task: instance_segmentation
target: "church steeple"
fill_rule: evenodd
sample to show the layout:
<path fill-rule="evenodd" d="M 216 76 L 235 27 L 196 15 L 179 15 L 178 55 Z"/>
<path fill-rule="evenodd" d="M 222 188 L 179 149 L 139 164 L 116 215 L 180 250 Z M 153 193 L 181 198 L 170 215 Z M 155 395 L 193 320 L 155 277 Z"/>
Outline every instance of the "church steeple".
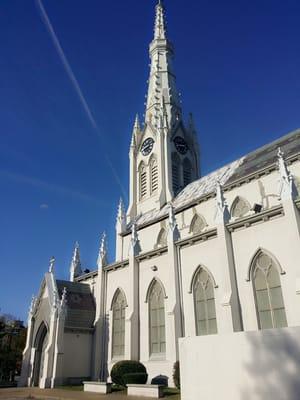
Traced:
<path fill-rule="evenodd" d="M 181 109 L 179 95 L 176 86 L 176 79 L 172 65 L 172 61 L 174 54 L 173 46 L 167 37 L 164 6 L 160 0 L 156 7 L 156 13 L 154 31 L 154 38 L 150 45 L 150 50 L 151 67 L 149 81 L 145 119 L 145 123 L 150 123 L 153 127 L 157 128 L 161 112 L 161 105 L 163 100 L 166 108 L 169 126 L 172 126 L 181 117 Z"/>
<path fill-rule="evenodd" d="M 176 84 L 176 79 L 173 68 L 174 48 L 169 40 L 166 25 L 164 4 L 160 0 L 156 6 L 155 14 L 154 35 L 150 45 L 149 52 L 151 62 L 144 124 L 141 128 L 137 118 L 134 125 L 129 154 L 130 160 L 130 200 L 127 214 L 129 222 L 133 222 L 137 215 L 156 209 L 157 210 L 161 208 L 175 197 L 181 189 L 199 177 L 199 154 L 195 128 L 192 122 L 186 128 L 183 118 L 180 97 Z"/>

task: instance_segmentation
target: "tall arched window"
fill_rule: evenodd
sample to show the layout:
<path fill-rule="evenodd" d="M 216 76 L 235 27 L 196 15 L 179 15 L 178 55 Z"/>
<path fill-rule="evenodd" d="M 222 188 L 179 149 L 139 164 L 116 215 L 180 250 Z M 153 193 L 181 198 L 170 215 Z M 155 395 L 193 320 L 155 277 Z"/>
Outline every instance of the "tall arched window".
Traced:
<path fill-rule="evenodd" d="M 179 192 L 181 184 L 180 183 L 180 170 L 181 164 L 179 156 L 175 153 L 173 153 L 172 156 L 172 181 L 173 191 L 175 195 Z"/>
<path fill-rule="evenodd" d="M 155 193 L 158 189 L 158 168 L 157 161 L 155 157 L 153 157 L 150 162 L 150 182 L 151 194 Z"/>
<path fill-rule="evenodd" d="M 231 210 L 231 216 L 234 218 L 240 218 L 246 215 L 251 211 L 251 207 L 248 201 L 238 196 L 234 201 Z"/>
<path fill-rule="evenodd" d="M 183 162 L 183 182 L 184 186 L 188 185 L 192 180 L 192 166 L 190 160 L 187 158 L 185 158 Z"/>
<path fill-rule="evenodd" d="M 196 329 L 196 333 L 198 336 L 202 335 L 213 334 L 217 333 L 217 325 L 215 305 L 214 288 L 213 282 L 211 277 L 205 269 L 200 268 L 194 280 L 193 291 L 194 295 L 195 311 Z"/>
<path fill-rule="evenodd" d="M 267 254 L 261 251 L 255 259 L 252 267 L 253 281 L 259 325 L 260 329 L 287 327 L 287 323 L 284 303 L 282 294 L 280 278 L 278 268 L 274 260 Z"/>
<path fill-rule="evenodd" d="M 159 233 L 157 240 L 156 247 L 162 247 L 167 246 L 167 232 L 165 228 L 162 228 Z"/>
<path fill-rule="evenodd" d="M 194 234 L 196 234 L 200 233 L 204 230 L 207 225 L 203 217 L 196 214 L 193 218 L 190 227 L 190 232 Z"/>
<path fill-rule="evenodd" d="M 162 287 L 158 281 L 155 281 L 151 288 L 149 296 L 149 334 L 150 354 L 155 355 L 164 354 L 166 350 L 165 327 L 165 317 L 164 296 L 164 292 Z"/>
<path fill-rule="evenodd" d="M 140 199 L 142 199 L 146 197 L 147 193 L 147 170 L 145 165 L 143 162 L 140 164 L 139 171 L 139 177 L 140 195 Z"/>
<path fill-rule="evenodd" d="M 125 318 L 126 300 L 122 292 L 118 290 L 115 296 L 112 307 L 113 314 L 112 335 L 112 358 L 116 358 L 124 356 L 125 348 Z"/>

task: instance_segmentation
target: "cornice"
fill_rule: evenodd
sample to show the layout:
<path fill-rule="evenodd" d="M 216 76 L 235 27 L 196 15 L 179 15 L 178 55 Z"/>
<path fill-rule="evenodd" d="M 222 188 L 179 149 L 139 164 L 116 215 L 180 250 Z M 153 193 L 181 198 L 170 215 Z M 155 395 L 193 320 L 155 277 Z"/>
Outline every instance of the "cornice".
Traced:
<path fill-rule="evenodd" d="M 232 222 L 229 222 L 226 226 L 230 233 L 238 229 L 245 228 L 247 228 L 259 222 L 266 222 L 274 218 L 279 217 L 284 215 L 283 205 L 279 205 L 266 210 L 264 210 L 259 213 L 250 215 Z"/>
<path fill-rule="evenodd" d="M 183 239 L 180 240 L 176 242 L 176 246 L 180 247 L 185 247 L 189 245 L 192 245 L 197 243 L 206 241 L 217 237 L 217 228 L 212 228 L 214 229 L 207 230 L 196 235 L 193 235 L 187 238 Z"/>
<path fill-rule="evenodd" d="M 146 252 L 141 254 L 137 256 L 137 260 L 140 261 L 142 261 L 146 259 L 149 259 L 157 257 L 163 254 L 168 252 L 168 247 L 166 246 L 158 248 L 157 249 Z"/>
<path fill-rule="evenodd" d="M 116 262 L 112 264 L 110 264 L 104 267 L 103 270 L 106 272 L 123 268 L 127 267 L 129 264 L 129 260 L 127 259 L 125 260 L 120 262 Z"/>

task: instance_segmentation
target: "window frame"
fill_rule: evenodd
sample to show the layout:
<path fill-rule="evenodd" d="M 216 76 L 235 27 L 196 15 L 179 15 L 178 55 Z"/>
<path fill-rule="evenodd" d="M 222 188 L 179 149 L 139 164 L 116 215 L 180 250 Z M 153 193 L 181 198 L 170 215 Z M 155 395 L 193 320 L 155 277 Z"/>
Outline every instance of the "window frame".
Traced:
<path fill-rule="evenodd" d="M 195 272 L 193 276 L 191 288 L 191 293 L 193 294 L 194 312 L 195 330 L 196 336 L 205 336 L 213 334 L 218 334 L 218 323 L 217 316 L 216 301 L 215 290 L 217 286 L 213 277 L 211 273 L 207 269 L 200 265 Z M 198 325 L 198 318 L 197 311 L 198 311 L 196 295 L 197 295 L 196 284 L 199 288 L 200 284 L 197 285 L 197 280 L 200 276 L 202 272 L 207 273 L 207 278 L 206 285 L 210 284 L 213 294 L 213 298 L 205 298 L 204 302 L 205 310 L 205 319 L 199 321 L 205 321 L 206 327 L 206 333 L 201 335 Z M 209 318 L 208 305 L 208 300 L 213 300 L 214 314 L 215 318 Z M 215 324 L 216 330 L 215 332 L 210 332 L 209 321 L 215 320 Z M 202 289 L 206 294 L 206 288 L 204 289 L 202 285 Z"/>
<path fill-rule="evenodd" d="M 162 284 L 158 279 L 154 279 L 151 283 L 149 287 L 147 295 L 148 309 L 148 332 L 149 354 L 149 360 L 166 360 L 166 346 L 167 342 L 166 337 L 166 312 L 165 301 L 166 297 L 164 288 Z M 151 303 L 153 292 L 157 286 L 159 289 L 163 307 L 163 322 L 165 323 L 162 325 L 156 325 L 155 328 L 159 328 L 163 327 L 164 331 L 164 342 L 159 340 L 157 344 L 161 347 L 162 344 L 164 344 L 164 351 L 156 352 L 152 352 L 152 347 L 153 343 L 152 338 L 151 311 Z M 157 335 L 161 338 L 161 334 Z M 157 308 L 159 311 L 162 307 L 161 308 Z"/>
<path fill-rule="evenodd" d="M 273 329 L 284 328 L 289 326 L 288 323 L 285 304 L 282 288 L 281 275 L 285 274 L 274 257 L 266 251 L 260 250 L 255 256 L 251 264 L 251 275 L 252 287 L 254 299 L 258 330 Z M 269 312 L 271 317 L 272 327 L 262 327 L 262 323 L 260 315 L 259 303 L 257 293 L 259 291 L 256 287 L 255 281 L 257 268 L 263 273 L 265 279 L 266 285 L 264 289 L 267 293 L 268 302 L 270 307 L 267 311 Z M 282 307 L 273 307 L 272 301 L 272 296 L 270 290 L 275 288 L 279 286 L 282 302 Z M 280 285 L 275 287 L 270 287 L 267 277 L 272 267 L 277 274 Z M 277 310 L 284 310 L 285 321 L 286 325 L 282 326 L 276 326 L 276 320 L 273 313 Z M 258 263 L 258 260 L 262 255 L 267 256 L 270 260 L 271 264 L 268 268 L 267 274 L 264 270 Z"/>
<path fill-rule="evenodd" d="M 111 343 L 111 360 L 120 360 L 124 359 L 125 355 L 126 323 L 125 325 L 126 317 L 126 312 L 127 304 L 125 295 L 121 289 L 117 289 L 113 298 L 112 305 L 111 304 L 112 318 Z M 122 334 L 122 345 L 116 345 L 115 340 L 115 330 L 116 318 L 115 320 L 116 304 L 120 303 L 120 313 L 121 317 L 118 321 L 122 320 L 122 329 L 117 332 Z M 123 347 L 123 354 L 115 354 L 115 347 Z M 121 301 L 118 299 L 121 298 Z"/>

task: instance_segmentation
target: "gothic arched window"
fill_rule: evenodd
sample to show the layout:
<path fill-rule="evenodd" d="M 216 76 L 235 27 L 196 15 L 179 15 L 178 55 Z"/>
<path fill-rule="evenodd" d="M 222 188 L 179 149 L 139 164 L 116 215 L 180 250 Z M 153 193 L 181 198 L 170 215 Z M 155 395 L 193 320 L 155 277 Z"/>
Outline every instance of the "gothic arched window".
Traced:
<path fill-rule="evenodd" d="M 155 193 L 158 189 L 158 168 L 157 161 L 155 157 L 153 157 L 150 161 L 150 182 L 151 194 Z"/>
<path fill-rule="evenodd" d="M 185 158 L 183 162 L 183 182 L 184 186 L 188 185 L 192 180 L 192 166 L 190 160 L 187 158 Z"/>
<path fill-rule="evenodd" d="M 162 287 L 158 281 L 155 281 L 152 286 L 149 296 L 149 335 L 150 353 L 151 355 L 160 354 L 164 354 L 166 350 L 165 327 L 165 313 L 164 296 L 164 292 Z"/>
<path fill-rule="evenodd" d="M 147 193 L 147 170 L 145 165 L 143 162 L 140 164 L 139 171 L 139 177 L 140 195 L 140 199 L 144 199 L 146 197 Z"/>
<path fill-rule="evenodd" d="M 199 337 L 201 335 L 216 334 L 217 332 L 217 323 L 215 306 L 214 287 L 213 281 L 209 273 L 204 269 L 200 268 L 194 280 L 193 289 L 195 309 L 196 333 Z"/>
<path fill-rule="evenodd" d="M 118 289 L 113 302 L 112 309 L 113 313 L 112 334 L 112 358 L 116 358 L 124 356 L 125 350 L 125 317 L 126 301 L 125 297 L 122 292 Z"/>
<path fill-rule="evenodd" d="M 162 247 L 167 246 L 167 232 L 165 228 L 162 228 L 159 233 L 156 244 L 156 247 Z"/>
<path fill-rule="evenodd" d="M 180 181 L 180 170 L 181 164 L 179 156 L 175 153 L 173 153 L 172 156 L 172 181 L 173 191 L 175 195 L 179 192 L 181 186 Z"/>
<path fill-rule="evenodd" d="M 234 201 L 231 210 L 231 216 L 234 218 L 239 218 L 243 217 L 248 214 L 251 210 L 251 207 L 248 201 L 238 196 Z"/>
<path fill-rule="evenodd" d="M 190 232 L 194 234 L 196 234 L 200 233 L 204 230 L 207 225 L 203 217 L 196 214 L 193 218 L 190 227 Z"/>
<path fill-rule="evenodd" d="M 279 270 L 274 260 L 267 254 L 261 251 L 256 258 L 252 266 L 252 275 L 259 325 L 260 329 L 287 327 L 286 315 L 281 286 Z"/>

